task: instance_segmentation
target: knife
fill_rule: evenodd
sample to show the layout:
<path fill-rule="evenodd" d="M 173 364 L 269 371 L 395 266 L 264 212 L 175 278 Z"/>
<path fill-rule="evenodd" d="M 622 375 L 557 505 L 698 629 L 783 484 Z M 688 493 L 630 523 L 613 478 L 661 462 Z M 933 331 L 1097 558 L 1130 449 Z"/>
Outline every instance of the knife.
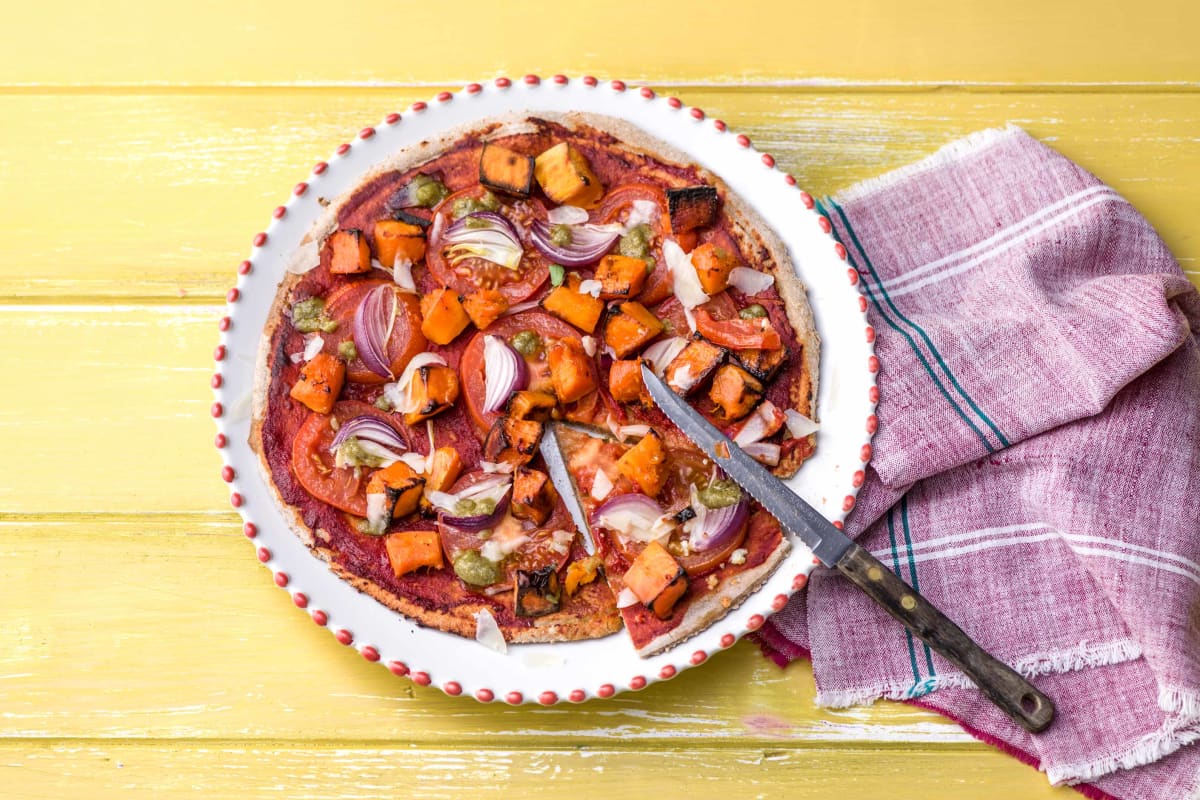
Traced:
<path fill-rule="evenodd" d="M 557 492 L 562 499 L 571 517 L 582 537 L 586 552 L 590 555 L 595 555 L 596 547 L 585 510 L 580 499 L 578 490 L 567 466 L 557 434 L 559 422 L 548 421 L 545 425 L 539 449 L 545 461 L 551 482 Z"/>
<path fill-rule="evenodd" d="M 804 542 L 824 566 L 835 568 L 922 641 L 964 672 L 996 706 L 1031 734 L 1048 728 L 1056 712 L 1052 701 L 1011 668 L 985 651 L 940 611 L 863 548 L 859 546 L 711 424 L 643 363 L 641 368 L 644 381 L 652 398 L 672 422 L 780 522 L 783 529 Z"/>

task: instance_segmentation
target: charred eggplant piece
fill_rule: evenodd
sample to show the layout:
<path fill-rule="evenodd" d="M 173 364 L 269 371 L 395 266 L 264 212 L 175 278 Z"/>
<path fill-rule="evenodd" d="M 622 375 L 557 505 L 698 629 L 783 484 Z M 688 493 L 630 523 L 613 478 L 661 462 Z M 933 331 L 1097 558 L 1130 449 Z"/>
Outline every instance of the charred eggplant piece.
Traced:
<path fill-rule="evenodd" d="M 555 566 L 551 564 L 537 570 L 528 571 L 518 569 L 515 574 L 515 604 L 514 611 L 517 616 L 530 617 L 538 617 L 558 611 L 561 603 L 561 586 Z"/>
<path fill-rule="evenodd" d="M 666 193 L 672 232 L 677 234 L 708 226 L 716 219 L 719 201 L 716 189 L 710 186 L 701 185 L 674 189 L 668 189 Z"/>
<path fill-rule="evenodd" d="M 532 189 L 534 173 L 534 159 L 500 146 L 490 143 L 485 143 L 480 157 L 479 182 L 488 188 L 519 197 L 528 197 Z"/>

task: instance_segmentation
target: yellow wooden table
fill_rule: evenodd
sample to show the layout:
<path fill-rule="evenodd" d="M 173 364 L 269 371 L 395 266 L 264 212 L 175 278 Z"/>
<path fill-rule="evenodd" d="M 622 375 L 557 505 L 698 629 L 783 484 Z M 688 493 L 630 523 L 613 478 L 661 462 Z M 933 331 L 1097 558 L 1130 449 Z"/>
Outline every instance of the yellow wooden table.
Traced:
<path fill-rule="evenodd" d="M 932 715 L 895 704 L 831 712 L 814 708 L 811 672 L 803 664 L 779 671 L 746 642 L 670 682 L 612 700 L 545 709 L 486 706 L 415 686 L 363 660 L 299 614 L 253 558 L 218 474 L 207 386 L 224 294 L 268 213 L 315 162 L 361 127 L 440 90 L 503 74 L 594 74 L 667 89 L 745 132 L 816 195 L 906 163 L 976 128 L 1016 122 L 1063 151 L 1121 191 L 1156 225 L 1193 280 L 1199 278 L 1200 66 L 1194 39 L 1200 16 L 1191 0 L 1129 4 L 837 2 L 587 2 L 211 2 L 4 0 L 0 28 L 0 441 L 7 464 L 0 493 L 0 793 L 8 797 L 521 797 L 542 788 L 563 796 L 980 798 L 1075 796 Z"/>

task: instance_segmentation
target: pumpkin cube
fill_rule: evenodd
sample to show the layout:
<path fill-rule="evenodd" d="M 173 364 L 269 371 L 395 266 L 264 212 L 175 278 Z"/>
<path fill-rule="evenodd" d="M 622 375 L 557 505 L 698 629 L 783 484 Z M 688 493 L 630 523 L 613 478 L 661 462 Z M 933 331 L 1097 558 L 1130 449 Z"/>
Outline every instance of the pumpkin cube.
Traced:
<path fill-rule="evenodd" d="M 518 466 L 513 474 L 512 499 L 511 509 L 514 517 L 531 521 L 536 525 L 542 525 L 549 516 L 558 501 L 558 494 L 546 473 L 524 466 Z"/>
<path fill-rule="evenodd" d="M 320 413 L 330 413 L 343 386 L 346 370 L 346 364 L 331 354 L 319 353 L 301 367 L 299 379 L 290 391 L 290 396 L 314 411 Z"/>
<path fill-rule="evenodd" d="M 716 219 L 719 201 L 716 189 L 710 186 L 700 185 L 667 190 L 666 194 L 672 232 L 678 234 L 708 226 Z"/>
<path fill-rule="evenodd" d="M 536 455 L 544 427 L 541 422 L 527 419 L 517 419 L 507 415 L 497 418 L 485 440 L 482 453 L 483 459 L 495 463 L 509 463 L 519 466 L 527 463 Z"/>
<path fill-rule="evenodd" d="M 377 259 L 385 269 L 391 270 L 395 264 L 398 256 L 414 264 L 424 259 L 426 244 L 424 229 L 418 225 L 396 220 L 379 220 L 374 227 L 374 236 Z"/>
<path fill-rule="evenodd" d="M 548 350 L 547 356 L 553 387 L 559 402 L 570 403 L 580 399 L 596 389 L 597 383 L 593 360 L 583 351 L 581 343 L 573 339 L 555 341 Z"/>
<path fill-rule="evenodd" d="M 453 406 L 459 394 L 459 379 L 455 370 L 447 366 L 435 365 L 426 365 L 417 369 L 413 375 L 408 397 L 416 403 L 416 410 L 404 414 L 403 418 L 406 425 L 413 425 Z"/>
<path fill-rule="evenodd" d="M 518 197 L 527 197 L 531 192 L 534 173 L 534 159 L 503 147 L 490 143 L 485 143 L 480 157 L 479 182 L 486 187 Z"/>
<path fill-rule="evenodd" d="M 389 562 L 396 577 L 400 577 L 421 568 L 441 569 L 444 565 L 443 556 L 439 533 L 435 531 L 418 531 L 414 530 L 394 533 L 385 537 L 384 543 Z"/>
<path fill-rule="evenodd" d="M 386 498 L 386 507 L 388 512 L 385 518 L 385 527 L 394 520 L 408 515 L 416 511 L 425 486 L 425 478 L 417 473 L 403 461 L 397 461 L 389 466 L 376 471 L 372 474 L 367 486 L 367 494 L 384 494 Z"/>
<path fill-rule="evenodd" d="M 627 451 L 617 462 L 618 471 L 636 485 L 648 496 L 655 497 L 660 493 L 668 477 L 667 457 L 661 435 L 652 429 L 634 446 Z"/>
<path fill-rule="evenodd" d="M 625 584 L 642 603 L 660 619 L 668 618 L 676 603 L 688 589 L 688 581 L 686 571 L 660 543 L 652 540 L 635 559 L 622 579 Z"/>
<path fill-rule="evenodd" d="M 458 295 L 448 288 L 440 288 L 423 297 L 420 302 L 423 319 L 421 329 L 427 340 L 440 345 L 450 344 L 470 323 L 470 319 L 464 308 Z"/>
<path fill-rule="evenodd" d="M 551 290 L 541 302 L 543 309 L 566 322 L 589 334 L 593 333 L 605 307 L 604 301 L 590 295 L 582 293 L 577 289 L 581 282 L 578 277 L 571 275 L 566 283 Z"/>
<path fill-rule="evenodd" d="M 600 298 L 608 300 L 631 298 L 639 293 L 647 277 L 646 261 L 638 258 L 615 254 L 603 256 L 596 268 L 594 278 L 601 283 Z"/>
<path fill-rule="evenodd" d="M 617 310 L 608 317 L 605 328 L 604 337 L 605 341 L 612 349 L 618 359 L 625 359 L 641 350 L 665 330 L 665 324 L 639 302 L 627 302 L 621 304 Z"/>
<path fill-rule="evenodd" d="M 596 205 L 604 194 L 604 187 L 593 172 L 585 156 L 567 142 L 562 142 L 537 156 L 534 167 L 536 179 L 548 198 L 559 204 L 590 208 Z"/>
<path fill-rule="evenodd" d="M 703 382 L 723 361 L 727 351 L 701 338 L 695 337 L 687 345 L 667 366 L 664 372 L 664 380 L 677 393 L 685 396 L 700 386 Z"/>

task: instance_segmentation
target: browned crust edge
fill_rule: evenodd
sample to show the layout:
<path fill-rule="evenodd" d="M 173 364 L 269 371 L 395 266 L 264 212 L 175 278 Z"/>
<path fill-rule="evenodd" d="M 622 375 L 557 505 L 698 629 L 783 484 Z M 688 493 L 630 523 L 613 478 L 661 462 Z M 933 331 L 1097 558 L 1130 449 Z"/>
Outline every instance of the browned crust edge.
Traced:
<path fill-rule="evenodd" d="M 715 591 L 691 604 L 685 612 L 683 620 L 672 630 L 653 639 L 637 651 L 639 657 L 648 658 L 685 641 L 700 633 L 738 607 L 765 582 L 790 551 L 792 546 L 784 537 L 778 546 L 762 564 L 723 581 Z M 728 600 L 729 606 L 724 605 L 723 600 Z"/>

